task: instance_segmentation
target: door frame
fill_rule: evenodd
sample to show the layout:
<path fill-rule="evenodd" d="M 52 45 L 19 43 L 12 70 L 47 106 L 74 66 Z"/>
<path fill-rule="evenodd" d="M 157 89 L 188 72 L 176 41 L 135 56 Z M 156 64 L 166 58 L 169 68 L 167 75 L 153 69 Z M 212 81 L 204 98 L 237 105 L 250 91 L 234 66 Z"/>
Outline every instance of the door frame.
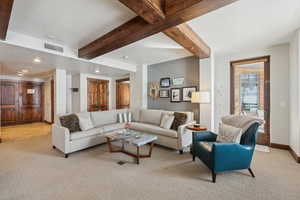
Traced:
<path fill-rule="evenodd" d="M 235 89 L 234 85 L 235 81 L 234 74 L 235 70 L 235 66 L 239 65 L 256 63 L 259 62 L 263 62 L 264 64 L 264 110 L 265 110 L 264 114 L 265 122 L 265 130 L 264 130 L 266 134 L 261 135 L 258 139 L 257 143 L 266 145 L 270 146 L 270 111 L 271 113 L 270 106 L 270 57 L 272 56 L 265 56 L 261 57 L 258 57 L 246 59 L 231 61 L 230 64 L 230 113 L 234 115 L 234 99 L 235 95 L 234 90 Z"/>
<path fill-rule="evenodd" d="M 119 102 L 119 97 L 118 99 L 119 95 L 118 84 L 125 81 L 130 81 L 130 80 L 129 76 L 128 78 L 125 78 L 116 80 L 116 109 L 120 109 L 122 108 L 118 108 Z M 130 108 L 130 103 L 129 106 Z"/>

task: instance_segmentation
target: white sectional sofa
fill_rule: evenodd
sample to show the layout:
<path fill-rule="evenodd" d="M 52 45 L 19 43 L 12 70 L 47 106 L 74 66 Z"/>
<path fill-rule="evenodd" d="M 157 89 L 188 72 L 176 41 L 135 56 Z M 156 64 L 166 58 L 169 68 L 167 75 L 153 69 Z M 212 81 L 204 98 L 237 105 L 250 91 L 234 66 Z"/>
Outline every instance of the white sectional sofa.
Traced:
<path fill-rule="evenodd" d="M 107 132 L 125 128 L 125 123 L 118 123 L 118 113 L 133 112 L 133 121 L 129 123 L 131 129 L 140 131 L 152 134 L 158 136 L 157 144 L 178 150 L 182 153 L 184 148 L 188 146 L 192 143 L 192 137 L 191 132 L 185 131 L 185 126 L 195 123 L 192 112 L 183 112 L 187 114 L 187 123 L 179 127 L 177 131 L 169 129 L 164 129 L 159 127 L 162 113 L 174 113 L 170 111 L 141 109 L 142 110 L 114 110 L 88 113 L 91 117 L 94 128 L 84 131 L 70 133 L 68 129 L 61 126 L 58 115 L 56 122 L 52 126 L 52 138 L 53 148 L 56 148 L 63 152 L 67 158 L 70 153 L 91 147 L 99 144 L 106 143 L 106 139 L 104 136 Z"/>

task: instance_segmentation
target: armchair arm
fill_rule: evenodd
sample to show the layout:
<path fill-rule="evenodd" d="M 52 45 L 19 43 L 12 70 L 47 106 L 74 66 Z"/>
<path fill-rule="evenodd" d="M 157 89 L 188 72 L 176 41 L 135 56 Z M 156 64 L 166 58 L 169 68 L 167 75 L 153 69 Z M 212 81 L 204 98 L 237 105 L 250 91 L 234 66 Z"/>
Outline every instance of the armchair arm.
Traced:
<path fill-rule="evenodd" d="M 217 137 L 217 134 L 214 133 L 209 131 L 203 131 L 199 132 L 193 132 L 193 142 L 204 141 L 211 142 L 215 142 Z"/>
<path fill-rule="evenodd" d="M 69 153 L 70 151 L 70 134 L 69 129 L 66 128 L 58 125 L 57 124 L 53 124 L 52 127 L 52 142 L 53 146 L 54 146 L 58 149 L 65 153 Z"/>
<path fill-rule="evenodd" d="M 178 146 L 179 150 L 182 150 L 183 148 L 188 146 L 192 144 L 192 133 L 190 131 L 186 131 L 186 127 L 190 125 L 196 124 L 196 121 L 192 121 L 188 123 L 180 126 L 178 128 Z"/>
<path fill-rule="evenodd" d="M 250 168 L 253 152 L 254 150 L 252 146 L 241 145 L 236 143 L 214 143 L 212 148 L 213 156 L 213 161 L 214 171 L 217 172 L 231 170 L 245 169 Z"/>

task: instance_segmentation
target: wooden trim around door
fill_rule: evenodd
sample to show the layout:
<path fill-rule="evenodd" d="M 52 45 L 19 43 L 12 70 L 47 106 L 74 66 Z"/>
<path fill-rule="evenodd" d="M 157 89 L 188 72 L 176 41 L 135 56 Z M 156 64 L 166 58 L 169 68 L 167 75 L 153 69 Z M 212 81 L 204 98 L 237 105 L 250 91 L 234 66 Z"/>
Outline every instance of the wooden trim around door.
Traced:
<path fill-rule="evenodd" d="M 256 63 L 261 62 L 265 63 L 264 64 L 264 109 L 266 112 L 264 113 L 266 122 L 265 125 L 265 133 L 266 131 L 265 137 L 262 138 L 262 143 L 264 143 L 269 146 L 270 146 L 270 56 L 262 56 L 264 57 L 260 57 L 245 59 L 233 61 L 230 62 L 230 113 L 234 115 L 234 96 L 235 98 L 234 87 L 235 80 L 234 77 L 234 68 L 239 65 Z"/>

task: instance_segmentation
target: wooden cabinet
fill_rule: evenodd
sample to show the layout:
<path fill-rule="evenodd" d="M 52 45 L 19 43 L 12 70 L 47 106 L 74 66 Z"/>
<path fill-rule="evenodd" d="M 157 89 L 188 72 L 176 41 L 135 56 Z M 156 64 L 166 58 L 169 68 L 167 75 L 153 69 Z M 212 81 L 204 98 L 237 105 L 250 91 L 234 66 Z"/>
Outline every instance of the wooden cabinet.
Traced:
<path fill-rule="evenodd" d="M 1 99 L 0 103 L 1 109 L 1 125 L 8 125 L 24 123 L 42 121 L 43 112 L 42 99 L 42 83 L 37 82 L 21 81 L 16 82 L 16 81 L 5 80 L 1 80 L 0 89 L 0 93 Z"/>
<path fill-rule="evenodd" d="M 108 110 L 109 106 L 109 97 L 108 99 L 109 94 L 109 90 L 108 88 L 109 82 L 108 80 L 104 80 L 88 78 L 87 80 L 88 94 L 87 93 L 88 110 L 89 112 L 98 111 L 103 111 Z"/>

